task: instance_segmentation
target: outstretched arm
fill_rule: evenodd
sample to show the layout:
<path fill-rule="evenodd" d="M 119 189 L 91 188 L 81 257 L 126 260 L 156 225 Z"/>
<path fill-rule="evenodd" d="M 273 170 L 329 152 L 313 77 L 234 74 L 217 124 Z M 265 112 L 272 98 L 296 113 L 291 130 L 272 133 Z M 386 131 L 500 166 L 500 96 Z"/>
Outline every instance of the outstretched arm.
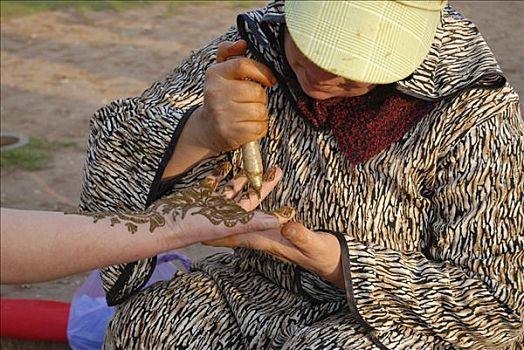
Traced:
<path fill-rule="evenodd" d="M 58 212 L 23 210 L 2 208 L 1 243 L 1 283 L 16 283 L 39 282 L 56 279 L 68 275 L 104 266 L 150 257 L 163 250 L 164 234 L 150 235 L 141 225 L 135 234 L 129 234 L 126 227 L 120 225 L 111 227 L 111 218 L 105 218 L 93 225 L 93 219 L 86 216 L 76 215 L 68 215 Z M 177 246 L 177 238 L 173 237 L 173 246 Z"/>
<path fill-rule="evenodd" d="M 232 181 L 222 195 L 213 194 L 218 182 L 216 178 L 209 177 L 198 186 L 178 192 L 154 203 L 147 211 L 133 213 L 119 213 L 103 212 L 87 214 L 67 214 L 56 212 L 22 210 L 2 208 L 1 243 L 1 283 L 41 282 L 96 268 L 150 257 L 162 252 L 178 248 L 212 238 L 253 231 L 258 231 L 279 227 L 284 218 L 275 214 L 270 214 L 259 211 L 251 211 L 261 200 L 254 193 L 246 194 L 237 201 L 227 198 L 236 197 L 246 180 L 242 177 Z M 270 192 L 281 176 L 281 170 L 276 170 L 274 178 L 264 183 L 262 198 Z"/>

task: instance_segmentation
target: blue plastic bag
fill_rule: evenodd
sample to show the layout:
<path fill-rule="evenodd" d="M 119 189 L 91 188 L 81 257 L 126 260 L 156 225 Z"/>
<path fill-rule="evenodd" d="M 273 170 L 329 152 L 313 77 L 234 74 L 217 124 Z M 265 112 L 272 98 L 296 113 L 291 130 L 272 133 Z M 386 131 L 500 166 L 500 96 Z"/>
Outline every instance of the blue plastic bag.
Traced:
<path fill-rule="evenodd" d="M 67 330 L 67 334 L 69 345 L 73 350 L 101 350 L 108 322 L 114 314 L 114 307 L 109 307 L 106 302 L 105 295 L 99 274 L 99 270 L 94 270 L 79 288 L 74 295 L 70 310 Z M 173 253 L 159 256 L 157 260 L 157 264 L 151 277 L 144 288 L 160 280 L 168 280 L 172 278 L 176 270 L 175 266 L 170 262 L 174 260 L 179 260 L 187 271 L 191 263 L 188 258 L 179 254 Z"/>

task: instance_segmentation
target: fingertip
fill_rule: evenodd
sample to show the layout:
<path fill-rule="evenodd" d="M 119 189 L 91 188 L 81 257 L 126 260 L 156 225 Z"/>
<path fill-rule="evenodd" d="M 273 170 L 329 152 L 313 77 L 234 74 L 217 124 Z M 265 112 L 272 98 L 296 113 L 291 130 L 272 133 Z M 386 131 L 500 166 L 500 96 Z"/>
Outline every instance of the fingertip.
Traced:
<path fill-rule="evenodd" d="M 275 79 L 274 76 L 271 75 L 268 80 L 268 83 L 266 84 L 265 85 L 270 88 L 274 87 L 277 83 L 276 77 Z"/>
<path fill-rule="evenodd" d="M 241 39 L 235 42 L 235 45 L 239 44 L 237 45 L 240 47 L 246 47 L 247 49 L 247 41 L 243 39 Z"/>
<path fill-rule="evenodd" d="M 273 211 L 271 212 L 275 215 L 280 219 L 282 223 L 286 223 L 287 222 L 293 218 L 295 214 L 295 212 L 294 208 L 288 206 L 284 206 Z"/>
<path fill-rule="evenodd" d="M 230 41 L 224 41 L 219 44 L 217 50 L 217 55 L 216 59 L 218 63 L 224 62 L 225 61 L 236 56 L 243 56 L 247 49 L 247 42 L 242 39 L 234 42 Z"/>
<path fill-rule="evenodd" d="M 231 47 L 231 48 L 234 52 L 236 55 L 240 56 L 245 54 L 247 49 L 247 43 L 246 41 L 241 39 L 233 43 L 233 44 Z"/>
<path fill-rule="evenodd" d="M 297 228 L 294 226 L 287 226 L 285 223 L 280 230 L 282 236 L 289 241 L 293 243 L 297 240 L 297 236 L 298 232 Z"/>
<path fill-rule="evenodd" d="M 281 229 L 281 233 L 283 237 L 296 244 L 297 243 L 306 243 L 308 237 L 304 233 L 303 227 L 301 224 L 294 222 L 290 222 L 284 224 Z"/>
<path fill-rule="evenodd" d="M 269 183 L 270 182 L 274 181 L 276 177 L 276 173 L 277 169 L 273 166 L 269 168 L 268 168 L 263 175 L 263 182 Z"/>

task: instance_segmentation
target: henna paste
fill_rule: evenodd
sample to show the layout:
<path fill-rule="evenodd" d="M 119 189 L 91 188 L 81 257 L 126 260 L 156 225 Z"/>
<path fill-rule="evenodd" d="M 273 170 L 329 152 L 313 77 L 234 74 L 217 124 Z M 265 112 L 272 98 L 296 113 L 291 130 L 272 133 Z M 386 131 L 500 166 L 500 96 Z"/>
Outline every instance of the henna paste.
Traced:
<path fill-rule="evenodd" d="M 267 170 L 267 171 L 263 176 L 263 181 L 265 182 L 269 182 L 274 180 L 276 173 L 276 168 L 274 167 L 272 167 Z"/>
<path fill-rule="evenodd" d="M 149 224 L 149 231 L 152 232 L 159 227 L 162 227 L 166 225 L 165 215 L 170 214 L 174 223 L 178 219 L 184 219 L 189 210 L 198 209 L 190 214 L 193 215 L 201 215 L 208 219 L 212 224 L 217 225 L 223 224 L 227 227 L 232 227 L 239 223 L 246 223 L 253 218 L 255 212 L 247 212 L 234 201 L 217 195 L 212 195 L 216 185 L 216 180 L 208 178 L 201 182 L 199 186 L 174 193 L 157 201 L 146 210 L 133 213 L 127 212 L 99 212 L 95 213 L 85 212 L 70 212 L 64 214 L 75 214 L 93 217 L 95 223 L 103 219 L 109 218 L 111 226 L 125 222 L 129 232 L 134 233 L 139 229 L 137 225 L 144 224 Z"/>
<path fill-rule="evenodd" d="M 92 217 L 95 223 L 104 219 L 109 219 L 111 227 L 123 223 L 131 234 L 136 233 L 140 224 L 149 224 L 149 231 L 153 233 L 155 229 L 166 226 L 166 216 L 170 215 L 173 222 L 179 219 L 184 219 L 189 211 L 196 210 L 190 215 L 202 215 L 214 225 L 222 224 L 228 227 L 232 227 L 240 223 L 244 224 L 250 221 L 254 215 L 254 211 L 246 212 L 238 203 L 231 199 L 227 199 L 223 196 L 213 194 L 218 185 L 217 177 L 224 178 L 231 170 L 231 164 L 223 161 L 213 172 L 213 176 L 206 177 L 198 186 L 177 192 L 158 200 L 144 211 L 132 212 L 123 211 L 117 212 L 66 212 L 65 214 L 74 214 Z M 283 207 L 267 214 L 279 215 L 286 218 L 291 217 L 294 211 L 291 207 Z M 274 179 L 276 169 L 271 167 L 265 175 L 268 182 Z M 242 194 L 241 199 L 248 199 L 257 192 L 251 190 L 247 193 Z M 232 187 L 228 185 L 223 189 L 233 191 Z M 235 177 L 246 176 L 239 172 Z"/>

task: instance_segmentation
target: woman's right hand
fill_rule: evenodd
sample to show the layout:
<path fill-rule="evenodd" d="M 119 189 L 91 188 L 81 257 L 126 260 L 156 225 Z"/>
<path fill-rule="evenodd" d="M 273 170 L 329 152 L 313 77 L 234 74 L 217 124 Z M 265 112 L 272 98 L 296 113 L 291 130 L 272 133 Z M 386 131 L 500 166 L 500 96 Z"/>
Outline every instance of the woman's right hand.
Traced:
<path fill-rule="evenodd" d="M 268 126 L 267 97 L 264 86 L 269 87 L 274 85 L 276 81 L 270 69 L 261 63 L 241 56 L 246 53 L 247 44 L 243 39 L 236 42 L 224 42 L 219 45 L 217 53 L 217 63 L 206 70 L 203 105 L 194 111 L 187 126 L 193 129 L 191 133 L 202 148 L 207 148 L 214 154 L 233 150 L 248 142 L 259 139 L 266 134 Z"/>
<path fill-rule="evenodd" d="M 237 149 L 244 144 L 261 138 L 266 134 L 268 126 L 267 97 L 264 87 L 272 86 L 277 82 L 270 69 L 264 65 L 248 58 L 242 57 L 246 53 L 247 44 L 243 39 L 236 42 L 225 42 L 220 44 L 217 51 L 217 63 L 209 68 L 206 72 L 203 94 L 203 105 L 196 109 L 186 123 L 178 141 L 174 152 L 164 171 L 162 178 L 167 179 L 178 175 L 182 173 L 204 159 L 212 157 L 221 153 Z"/>

